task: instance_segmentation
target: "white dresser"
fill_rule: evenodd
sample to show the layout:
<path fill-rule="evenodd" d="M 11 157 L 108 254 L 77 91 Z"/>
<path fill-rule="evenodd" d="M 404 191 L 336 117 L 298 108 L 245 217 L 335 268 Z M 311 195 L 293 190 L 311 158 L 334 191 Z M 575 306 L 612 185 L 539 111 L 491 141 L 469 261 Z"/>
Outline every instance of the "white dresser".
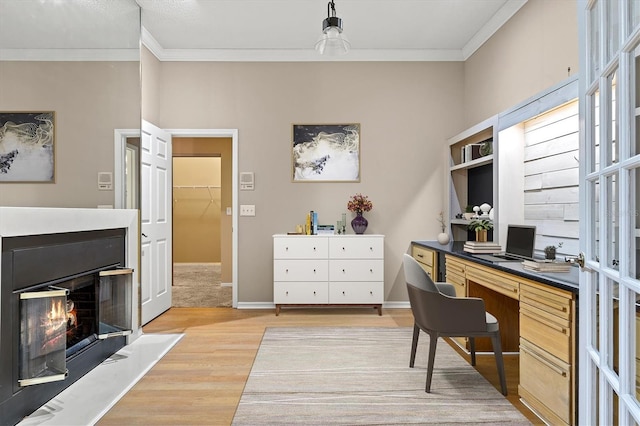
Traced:
<path fill-rule="evenodd" d="M 277 316 L 282 306 L 339 305 L 371 306 L 377 309 L 380 316 L 384 295 L 384 235 L 273 235 L 274 266 L 274 300 Z"/>

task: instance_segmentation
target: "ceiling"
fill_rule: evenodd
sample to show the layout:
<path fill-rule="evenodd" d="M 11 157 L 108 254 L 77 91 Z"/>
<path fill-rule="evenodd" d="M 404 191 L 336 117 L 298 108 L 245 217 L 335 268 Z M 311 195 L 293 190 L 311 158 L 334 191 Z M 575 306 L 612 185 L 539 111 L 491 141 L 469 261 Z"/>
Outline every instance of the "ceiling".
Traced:
<path fill-rule="evenodd" d="M 336 60 L 359 61 L 463 61 L 471 55 L 525 4 L 527 0 L 334 0 L 337 14 L 343 20 L 344 32 L 353 47 L 349 54 L 337 58 L 322 56 L 315 52 L 314 45 L 321 33 L 323 19 L 327 17 L 327 0 L 135 0 L 0 0 L 0 59 L 10 59 L 30 51 L 32 56 L 47 50 L 61 53 L 65 50 L 73 50 L 77 54 L 94 50 L 114 56 L 136 48 L 138 11 L 135 2 L 142 8 L 142 41 L 160 60 L 259 61 L 315 61 Z"/>

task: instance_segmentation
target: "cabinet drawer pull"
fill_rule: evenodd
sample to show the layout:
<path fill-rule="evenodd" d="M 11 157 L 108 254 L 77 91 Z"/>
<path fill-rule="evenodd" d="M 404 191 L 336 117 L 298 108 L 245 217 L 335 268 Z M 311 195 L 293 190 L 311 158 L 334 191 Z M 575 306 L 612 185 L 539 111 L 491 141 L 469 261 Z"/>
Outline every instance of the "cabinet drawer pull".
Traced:
<path fill-rule="evenodd" d="M 563 377 L 567 377 L 567 372 L 544 358 L 536 353 L 527 349 L 527 348 L 521 345 L 520 349 L 531 356 L 533 358 L 544 365 Z"/>
<path fill-rule="evenodd" d="M 416 257 L 422 258 L 425 256 L 422 254 L 416 254 Z"/>
<path fill-rule="evenodd" d="M 373 251 L 373 247 L 370 247 L 370 251 Z"/>
<path fill-rule="evenodd" d="M 345 273 L 345 269 L 342 269 L 342 272 Z"/>
<path fill-rule="evenodd" d="M 287 290 L 285 294 L 288 296 L 289 292 Z"/>
<path fill-rule="evenodd" d="M 313 294 L 316 295 L 316 291 L 314 291 Z"/>
<path fill-rule="evenodd" d="M 370 273 L 373 273 L 373 269 L 370 269 Z"/>
<path fill-rule="evenodd" d="M 374 292 L 370 291 L 370 295 L 373 295 L 373 293 Z"/>
<path fill-rule="evenodd" d="M 285 273 L 288 273 L 290 271 L 287 269 L 285 269 Z"/>
<path fill-rule="evenodd" d="M 313 269 L 313 272 L 316 273 L 316 269 Z"/>
<path fill-rule="evenodd" d="M 313 247 L 313 251 L 316 251 L 316 247 Z"/>
<path fill-rule="evenodd" d="M 525 316 L 535 321 L 543 324 L 548 327 L 553 329 L 561 333 L 566 335 L 567 333 L 567 328 L 558 325 L 543 318 L 539 316 L 535 316 L 531 313 L 528 312 L 525 307 L 525 309 L 521 309 L 520 313 Z"/>
<path fill-rule="evenodd" d="M 287 247 L 285 247 L 285 251 L 288 251 L 289 248 Z"/>
<path fill-rule="evenodd" d="M 345 251 L 345 247 L 342 247 L 342 250 Z"/>
<path fill-rule="evenodd" d="M 342 291 L 342 294 L 345 295 L 345 293 L 346 292 Z"/>

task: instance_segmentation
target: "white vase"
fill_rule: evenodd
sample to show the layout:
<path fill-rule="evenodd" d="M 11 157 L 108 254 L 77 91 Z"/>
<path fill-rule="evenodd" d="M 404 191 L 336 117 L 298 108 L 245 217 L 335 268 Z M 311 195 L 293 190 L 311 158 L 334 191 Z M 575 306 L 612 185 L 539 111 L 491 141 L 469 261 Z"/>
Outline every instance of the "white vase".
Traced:
<path fill-rule="evenodd" d="M 450 240 L 450 237 L 448 233 L 443 232 L 439 234 L 438 233 L 437 240 L 441 245 L 448 244 Z"/>

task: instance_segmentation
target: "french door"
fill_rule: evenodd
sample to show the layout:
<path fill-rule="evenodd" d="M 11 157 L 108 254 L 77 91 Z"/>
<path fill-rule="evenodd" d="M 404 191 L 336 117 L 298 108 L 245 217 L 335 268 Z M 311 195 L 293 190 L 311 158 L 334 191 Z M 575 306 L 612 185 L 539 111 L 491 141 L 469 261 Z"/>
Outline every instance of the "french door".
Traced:
<path fill-rule="evenodd" d="M 638 348 L 640 329 L 640 284 L 637 265 L 640 251 L 640 206 L 636 203 L 640 190 L 640 0 L 578 0 L 578 17 L 580 36 L 580 107 L 581 126 L 580 163 L 580 246 L 585 258 L 580 277 L 579 310 L 579 424 L 640 424 L 640 404 L 638 400 L 640 381 L 640 352 Z"/>

